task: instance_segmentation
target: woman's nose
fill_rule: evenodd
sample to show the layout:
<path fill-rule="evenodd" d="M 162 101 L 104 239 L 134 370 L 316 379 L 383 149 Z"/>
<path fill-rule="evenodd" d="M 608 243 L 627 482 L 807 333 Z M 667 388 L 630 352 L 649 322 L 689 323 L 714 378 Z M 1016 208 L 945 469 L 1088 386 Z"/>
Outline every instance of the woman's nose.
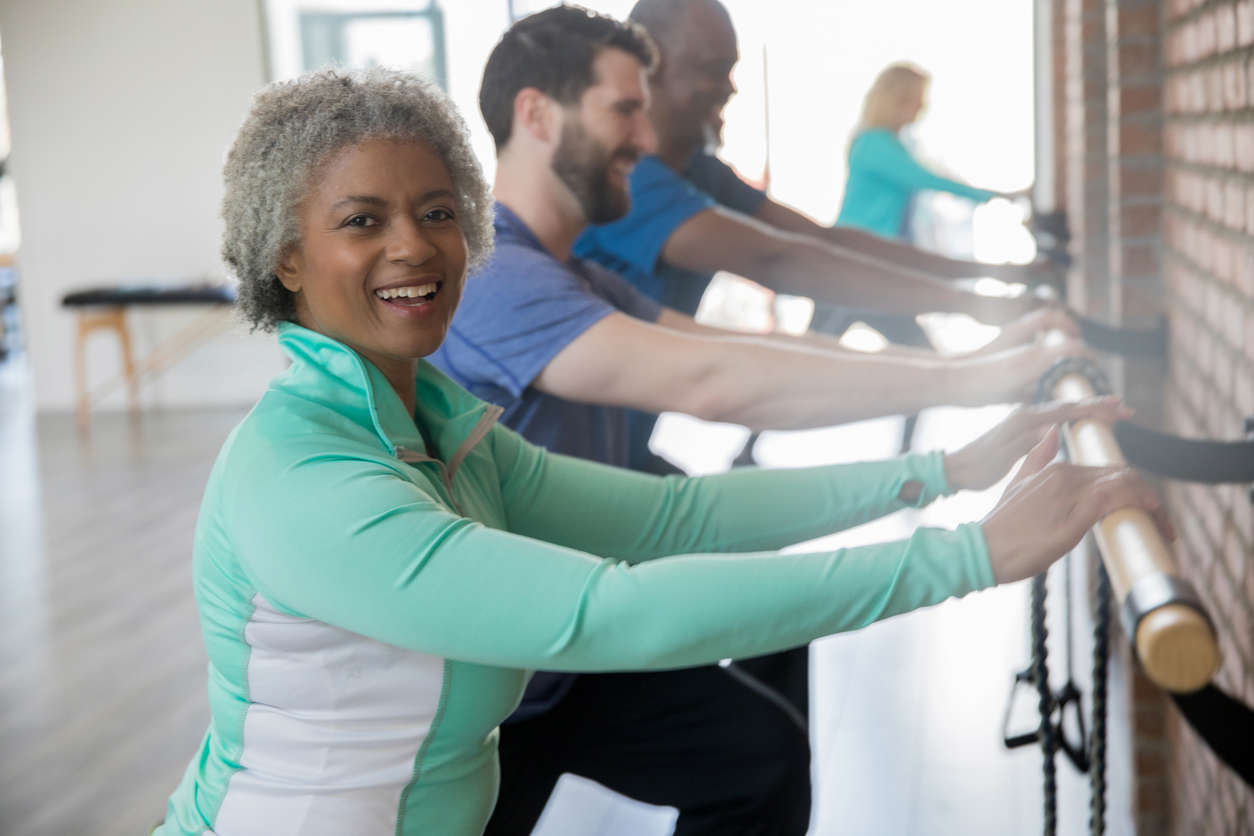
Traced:
<path fill-rule="evenodd" d="M 388 260 L 416 265 L 423 263 L 436 253 L 437 249 L 427 237 L 421 224 L 413 218 L 407 216 L 394 222 L 390 230 L 385 253 Z"/>

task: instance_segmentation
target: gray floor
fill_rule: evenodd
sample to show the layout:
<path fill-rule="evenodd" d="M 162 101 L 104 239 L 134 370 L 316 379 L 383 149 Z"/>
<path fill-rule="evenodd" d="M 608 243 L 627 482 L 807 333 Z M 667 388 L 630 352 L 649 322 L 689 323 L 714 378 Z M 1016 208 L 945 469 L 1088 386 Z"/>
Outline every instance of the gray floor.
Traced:
<path fill-rule="evenodd" d="M 118 414 L 97 414 L 89 437 L 78 434 L 69 416 L 33 417 L 25 380 L 10 366 L 0 368 L 0 744 L 0 835 L 141 834 L 163 815 L 164 803 L 203 732 L 206 716 L 203 652 L 190 587 L 190 540 L 202 488 L 217 448 L 242 411 L 150 412 L 135 423 Z M 1006 834 L 1039 832 L 1039 759 L 1034 751 L 1002 752 L 997 738 L 1009 677 L 1024 661 L 1024 590 L 1018 587 L 982 594 L 814 644 L 815 834 Z M 759 451 L 771 465 L 883 455 L 893 450 L 897 425 L 888 420 L 821 432 L 767 436 Z M 915 523 L 978 518 L 992 498 L 975 495 L 918 515 L 907 513 L 844 535 L 844 542 L 895 536 Z M 921 445 L 955 444 L 995 416 L 938 412 L 921 422 Z M 1086 800 L 1068 768 L 1061 765 L 1063 834 L 1083 831 Z"/>

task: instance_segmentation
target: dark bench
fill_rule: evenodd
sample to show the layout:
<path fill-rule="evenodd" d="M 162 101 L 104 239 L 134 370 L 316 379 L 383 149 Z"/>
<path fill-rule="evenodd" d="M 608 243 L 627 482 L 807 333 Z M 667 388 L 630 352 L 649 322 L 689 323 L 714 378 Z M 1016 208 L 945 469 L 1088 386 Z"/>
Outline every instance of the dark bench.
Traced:
<path fill-rule="evenodd" d="M 93 287 L 68 293 L 62 299 L 62 307 L 76 311 L 77 322 L 75 375 L 76 379 L 76 409 L 80 426 L 87 427 L 91 400 L 101 397 L 121 382 L 127 385 L 129 406 L 134 413 L 138 407 L 138 389 L 142 376 L 167 368 L 197 344 L 222 330 L 229 320 L 222 312 L 234 304 L 237 290 L 231 285 L 205 283 L 169 284 L 145 283 Z M 128 308 L 157 306 L 211 306 L 213 310 L 164 342 L 136 364 L 126 314 Z M 124 371 L 122 376 L 110 380 L 93 391 L 88 389 L 86 373 L 86 342 L 89 335 L 100 328 L 116 333 L 121 348 Z"/>

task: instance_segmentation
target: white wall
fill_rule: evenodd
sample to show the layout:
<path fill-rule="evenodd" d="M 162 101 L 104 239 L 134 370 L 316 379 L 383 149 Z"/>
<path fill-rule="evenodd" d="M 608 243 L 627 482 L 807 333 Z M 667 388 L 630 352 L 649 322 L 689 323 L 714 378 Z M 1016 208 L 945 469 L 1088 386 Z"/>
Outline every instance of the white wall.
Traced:
<path fill-rule="evenodd" d="M 253 0 L 0 0 L 0 25 L 13 144 L 11 170 L 17 186 L 23 236 L 19 259 L 22 308 L 39 409 L 67 409 L 73 404 L 73 316 L 58 306 L 65 291 L 93 283 L 152 278 L 225 277 L 219 257 L 220 171 L 225 152 L 264 77 L 259 11 Z M 240 326 L 207 344 L 144 389 L 145 401 L 157 405 L 245 404 L 253 401 L 282 362 L 270 336 L 251 335 Z M 195 316 L 180 309 L 134 314 L 131 324 L 143 352 Z M 103 381 L 118 370 L 113 342 L 104 336 L 94 339 L 89 360 L 92 380 Z M 121 405 L 120 393 L 104 405 Z"/>

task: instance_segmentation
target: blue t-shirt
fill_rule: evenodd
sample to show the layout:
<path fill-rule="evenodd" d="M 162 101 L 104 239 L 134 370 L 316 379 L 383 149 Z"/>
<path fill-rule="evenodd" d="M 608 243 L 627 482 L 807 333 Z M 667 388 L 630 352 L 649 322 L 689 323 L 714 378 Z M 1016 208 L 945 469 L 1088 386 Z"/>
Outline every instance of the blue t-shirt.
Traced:
<path fill-rule="evenodd" d="M 588 227 L 575 242 L 574 254 L 596 261 L 627 278 L 641 292 L 668 307 L 693 316 L 714 274 L 688 271 L 665 263 L 660 256 L 666 242 L 678 227 L 697 214 L 718 205 L 753 216 L 766 199 L 766 193 L 744 182 L 734 170 L 716 157 L 704 152 L 696 154 L 683 172 L 676 172 L 655 156 L 646 156 L 637 163 L 629 178 L 631 208 L 626 216 L 609 224 Z M 630 450 L 629 466 L 635 469 L 656 470 L 657 460 L 647 448 L 658 416 L 632 410 L 629 420 Z"/>
<path fill-rule="evenodd" d="M 504 407 L 502 421 L 529 440 L 552 451 L 619 466 L 627 465 L 626 408 L 567 401 L 530 385 L 559 352 L 603 317 L 618 311 L 654 323 L 662 309 L 621 278 L 600 266 L 574 258 L 563 264 L 553 257 L 512 210 L 498 203 L 495 216 L 495 251 L 489 263 L 469 278 L 445 342 L 429 359 L 475 396 Z"/>
<path fill-rule="evenodd" d="M 732 168 L 711 154 L 697 153 L 683 172 L 676 172 L 655 156 L 644 157 L 634 168 L 629 179 L 631 206 L 627 216 L 608 224 L 588 227 L 576 241 L 573 252 L 580 257 L 594 260 L 624 276 L 645 294 L 668 307 L 693 316 L 713 275 L 688 271 L 666 264 L 661 258 L 662 249 L 676 229 L 696 214 L 718 205 L 749 215 L 756 214 L 767 195 L 743 181 Z"/>

